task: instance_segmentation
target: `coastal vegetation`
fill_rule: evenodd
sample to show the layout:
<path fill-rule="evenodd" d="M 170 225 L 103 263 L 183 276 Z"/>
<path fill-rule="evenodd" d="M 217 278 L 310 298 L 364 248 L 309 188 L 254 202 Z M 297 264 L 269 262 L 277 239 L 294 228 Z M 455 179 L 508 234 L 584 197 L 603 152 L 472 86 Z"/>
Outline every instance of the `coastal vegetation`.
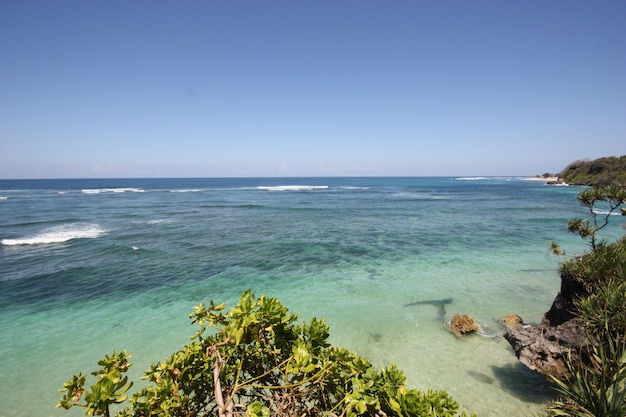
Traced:
<path fill-rule="evenodd" d="M 342 348 L 328 344 L 329 329 L 324 320 L 313 319 L 308 323 L 297 324 L 297 315 L 292 313 L 275 298 L 257 297 L 248 290 L 241 297 L 237 305 L 227 310 L 224 304 L 200 304 L 190 316 L 199 327 L 191 342 L 162 362 L 154 364 L 143 376 L 150 384 L 133 395 L 129 406 L 116 413 L 118 417 L 177 416 L 261 417 L 276 416 L 431 416 L 450 417 L 467 415 L 445 391 L 420 391 L 406 388 L 404 375 L 394 364 L 378 371 L 368 360 Z M 103 368 L 93 373 L 97 380 L 89 389 L 85 387 L 86 377 L 81 374 L 73 376 L 61 390 L 65 394 L 57 406 L 68 409 L 74 406 L 85 406 L 87 415 L 111 416 L 110 406 L 127 400 L 127 392 L 131 385 L 123 374 L 130 368 L 129 355 L 124 351 L 107 357 L 98 364 Z"/>
<path fill-rule="evenodd" d="M 587 293 L 574 300 L 576 311 L 584 324 L 586 342 L 577 353 L 577 359 L 572 355 L 568 355 L 566 363 L 569 373 L 567 378 L 553 377 L 561 398 L 549 407 L 550 416 L 623 417 L 626 413 L 626 237 L 612 244 L 602 244 L 588 254 L 565 262 L 561 267 L 561 275 L 581 283 Z"/>
<path fill-rule="evenodd" d="M 610 215 L 626 201 L 626 192 L 624 188 L 613 185 L 585 190 L 580 193 L 578 198 L 582 205 L 588 209 L 590 219 L 573 219 L 568 224 L 568 230 L 589 241 L 590 251 L 560 264 L 561 281 L 578 284 L 578 294 L 573 300 L 574 314 L 582 320 L 585 339 L 578 352 L 572 352 L 566 357 L 567 377 L 550 375 L 561 397 L 547 408 L 550 416 L 598 417 L 625 417 L 626 410 L 626 237 L 612 244 L 598 239 L 598 232 L 606 226 Z M 597 204 L 604 204 L 606 209 L 599 218 Z M 557 246 L 552 244 L 557 253 L 562 253 Z"/>
<path fill-rule="evenodd" d="M 626 155 L 619 157 L 614 156 L 608 157 L 604 157 L 593 160 L 581 160 L 573 162 L 560 172 L 557 176 L 565 182 L 572 185 L 602 186 L 611 184 L 623 186 L 626 186 Z"/>

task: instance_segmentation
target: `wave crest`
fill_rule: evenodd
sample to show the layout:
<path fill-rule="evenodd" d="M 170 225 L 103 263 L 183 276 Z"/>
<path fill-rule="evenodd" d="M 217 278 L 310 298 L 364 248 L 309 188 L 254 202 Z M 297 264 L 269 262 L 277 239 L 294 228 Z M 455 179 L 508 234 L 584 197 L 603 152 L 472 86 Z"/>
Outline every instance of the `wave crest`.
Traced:
<path fill-rule="evenodd" d="M 98 189 L 82 189 L 81 191 L 86 194 L 91 194 L 112 193 L 136 192 L 144 192 L 144 190 L 140 188 L 102 188 Z"/>
<path fill-rule="evenodd" d="M 101 237 L 100 236 L 107 232 L 98 225 L 66 225 L 64 226 L 54 227 L 45 230 L 41 233 L 33 236 L 16 239 L 2 239 L 0 243 L 7 246 L 26 245 L 37 245 L 46 244 L 63 243 L 75 239 L 85 239 Z"/>
<path fill-rule="evenodd" d="M 256 188 L 261 190 L 276 191 L 295 191 L 312 190 L 326 189 L 330 188 L 326 185 L 319 186 L 303 185 L 286 185 L 282 186 L 260 186 Z"/>

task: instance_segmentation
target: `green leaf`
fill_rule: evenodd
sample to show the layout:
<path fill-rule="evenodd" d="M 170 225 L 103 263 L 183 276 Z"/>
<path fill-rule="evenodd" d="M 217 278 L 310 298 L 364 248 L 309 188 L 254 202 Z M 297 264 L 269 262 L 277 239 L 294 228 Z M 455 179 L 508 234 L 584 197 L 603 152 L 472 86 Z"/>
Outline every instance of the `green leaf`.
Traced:
<path fill-rule="evenodd" d="M 364 400 L 360 400 L 355 404 L 355 408 L 360 414 L 364 414 L 367 409 L 367 406 Z"/>
<path fill-rule="evenodd" d="M 250 417 L 268 417 L 270 416 L 270 412 L 269 408 L 265 407 L 259 400 L 257 400 L 247 406 L 247 415 Z"/>

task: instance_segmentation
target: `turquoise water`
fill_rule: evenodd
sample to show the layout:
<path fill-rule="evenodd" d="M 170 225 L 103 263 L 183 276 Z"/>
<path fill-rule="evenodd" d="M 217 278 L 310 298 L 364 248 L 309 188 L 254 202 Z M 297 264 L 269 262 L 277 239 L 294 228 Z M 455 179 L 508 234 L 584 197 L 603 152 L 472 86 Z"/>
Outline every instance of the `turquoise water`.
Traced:
<path fill-rule="evenodd" d="M 558 259 L 548 253 L 549 242 L 556 239 L 569 249 L 584 250 L 583 244 L 564 230 L 567 219 L 586 214 L 576 201 L 577 187 L 547 187 L 543 183 L 510 178 L 256 178 L 244 179 L 29 180 L 0 182 L 0 417 L 82 415 L 82 410 L 54 410 L 62 384 L 78 371 L 91 372 L 103 355 L 124 348 L 133 354 L 131 374 L 137 379 L 149 365 L 180 348 L 195 331 L 187 319 L 195 304 L 212 299 L 232 305 L 244 290 L 277 297 L 301 318 L 324 317 L 330 325 L 332 343 L 359 352 L 379 367 L 394 362 L 406 373 L 410 387 L 445 389 L 467 409 L 483 416 L 533 415 L 550 396 L 542 382 L 518 363 L 496 319 L 515 312 L 529 322 L 538 322 L 559 290 Z M 455 313 L 472 315 L 483 327 L 483 334 L 458 339 L 447 331 L 444 324 Z M 623 235 L 623 218 L 613 216 L 608 236 Z M 444 309 L 421 301 L 453 299 Z"/>

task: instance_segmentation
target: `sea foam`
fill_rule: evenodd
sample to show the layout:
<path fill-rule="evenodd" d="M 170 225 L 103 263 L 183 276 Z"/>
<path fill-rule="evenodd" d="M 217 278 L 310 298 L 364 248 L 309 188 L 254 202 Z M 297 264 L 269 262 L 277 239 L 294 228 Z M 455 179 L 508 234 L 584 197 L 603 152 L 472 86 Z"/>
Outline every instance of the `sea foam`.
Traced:
<path fill-rule="evenodd" d="M 592 211 L 597 215 L 601 215 L 604 216 L 608 215 L 621 216 L 622 214 L 619 210 L 610 212 L 607 210 L 602 210 L 596 209 Z"/>
<path fill-rule="evenodd" d="M 139 188 L 101 188 L 97 189 L 82 189 L 81 191 L 86 194 L 91 194 L 112 193 L 136 192 L 144 192 L 144 190 Z"/>
<path fill-rule="evenodd" d="M 200 192 L 203 190 L 199 189 L 171 189 L 173 190 L 168 190 L 172 193 L 189 193 Z"/>
<path fill-rule="evenodd" d="M 26 245 L 35 245 L 61 243 L 76 239 L 83 239 L 96 238 L 104 234 L 105 230 L 98 225 L 88 224 L 90 225 L 67 225 L 46 229 L 39 234 L 33 236 L 16 239 L 2 239 L 0 243 L 7 246 Z"/>
<path fill-rule="evenodd" d="M 457 177 L 453 178 L 454 180 L 461 181 L 483 181 L 487 180 L 496 181 L 511 181 L 517 179 L 521 179 L 521 177 L 499 176 L 477 176 L 475 177 Z"/>
<path fill-rule="evenodd" d="M 294 191 L 311 190 L 328 189 L 328 186 L 324 185 L 324 186 L 297 185 L 296 185 L 285 185 L 281 186 L 260 186 L 256 188 L 261 190 L 276 191 Z"/>

